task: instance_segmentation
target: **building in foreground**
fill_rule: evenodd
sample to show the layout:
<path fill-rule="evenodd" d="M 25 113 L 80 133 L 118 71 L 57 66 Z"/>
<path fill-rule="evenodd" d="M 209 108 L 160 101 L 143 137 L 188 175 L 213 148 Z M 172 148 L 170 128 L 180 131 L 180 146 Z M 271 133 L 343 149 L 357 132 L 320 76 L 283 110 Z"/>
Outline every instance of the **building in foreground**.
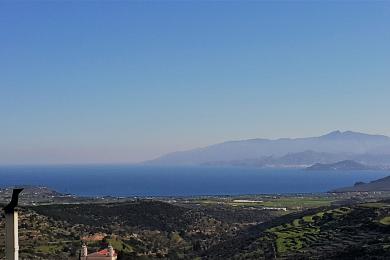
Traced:
<path fill-rule="evenodd" d="M 113 248 L 112 246 L 108 246 L 108 248 L 100 251 L 88 254 L 88 250 L 86 245 L 83 245 L 81 251 L 80 260 L 117 260 L 117 254 Z"/>

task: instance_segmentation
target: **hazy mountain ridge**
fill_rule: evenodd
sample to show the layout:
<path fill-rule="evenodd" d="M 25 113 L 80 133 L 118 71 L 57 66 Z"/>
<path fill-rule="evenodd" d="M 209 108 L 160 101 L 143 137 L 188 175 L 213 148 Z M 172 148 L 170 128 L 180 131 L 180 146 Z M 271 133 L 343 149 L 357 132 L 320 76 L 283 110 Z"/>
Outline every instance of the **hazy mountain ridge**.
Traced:
<path fill-rule="evenodd" d="M 145 162 L 145 164 L 162 165 L 230 165 L 245 166 L 268 167 L 306 167 L 318 163 L 333 163 L 345 160 L 353 160 L 357 162 L 369 165 L 390 165 L 390 137 L 382 135 L 373 135 L 348 131 L 345 132 L 335 131 L 328 134 L 317 137 L 299 138 L 282 138 L 273 140 L 267 139 L 252 139 L 237 141 L 230 141 L 201 148 L 180 152 L 176 152 L 165 155 L 153 160 Z"/>

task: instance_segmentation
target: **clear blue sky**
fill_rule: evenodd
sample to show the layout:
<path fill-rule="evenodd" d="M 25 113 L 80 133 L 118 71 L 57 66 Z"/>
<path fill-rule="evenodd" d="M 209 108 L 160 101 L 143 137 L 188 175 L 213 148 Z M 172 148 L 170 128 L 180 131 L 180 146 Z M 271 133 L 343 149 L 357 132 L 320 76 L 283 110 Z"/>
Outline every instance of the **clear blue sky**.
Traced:
<path fill-rule="evenodd" d="M 96 163 L 135 162 L 155 157 L 166 152 L 192 148 L 234 139 L 314 136 L 338 129 L 390 135 L 390 1 L 368 1 L 364 2 L 344 1 L 214 1 L 30 1 L 0 1 L 0 164 L 61 163 Z"/>

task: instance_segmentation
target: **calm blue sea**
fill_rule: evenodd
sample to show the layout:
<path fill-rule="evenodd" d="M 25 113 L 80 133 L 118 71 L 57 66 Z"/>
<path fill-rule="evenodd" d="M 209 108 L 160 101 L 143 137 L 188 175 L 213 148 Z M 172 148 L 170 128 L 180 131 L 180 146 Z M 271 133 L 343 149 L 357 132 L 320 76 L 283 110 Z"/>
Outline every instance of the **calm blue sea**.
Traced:
<path fill-rule="evenodd" d="M 99 196 L 107 195 L 116 196 L 181 196 L 204 195 L 268 194 L 273 193 L 299 193 L 324 192 L 335 188 L 352 185 L 358 181 L 366 182 L 390 175 L 390 171 L 350 171 L 346 172 L 330 171 L 309 171 L 293 169 L 273 169 L 202 167 L 163 167 L 141 166 L 126 166 L 122 165 L 114 166 L 85 166 L 0 166 L 0 186 L 4 187 L 16 185 L 34 185 L 47 186 L 61 192 L 70 193 L 78 195 Z"/>

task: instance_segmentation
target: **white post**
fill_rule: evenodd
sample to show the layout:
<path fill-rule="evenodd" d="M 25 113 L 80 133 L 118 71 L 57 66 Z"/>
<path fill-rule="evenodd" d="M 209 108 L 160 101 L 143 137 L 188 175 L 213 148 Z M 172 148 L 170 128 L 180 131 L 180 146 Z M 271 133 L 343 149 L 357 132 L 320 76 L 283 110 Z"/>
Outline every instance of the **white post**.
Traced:
<path fill-rule="evenodd" d="M 88 250 L 86 245 L 84 244 L 83 243 L 81 251 L 80 260 L 86 260 L 88 255 Z"/>
<path fill-rule="evenodd" d="M 18 213 L 17 211 L 13 211 L 13 212 L 5 214 L 6 230 L 6 249 L 5 247 L 6 260 L 18 260 L 19 258 L 18 251 L 19 253 L 18 232 Z"/>
<path fill-rule="evenodd" d="M 112 246 L 110 245 L 108 246 L 109 256 L 112 257 L 114 256 L 114 251 Z"/>
<path fill-rule="evenodd" d="M 115 252 L 112 246 L 110 245 L 108 246 L 109 256 L 110 258 L 108 259 L 112 260 L 116 260 L 118 258 L 115 256 Z"/>

